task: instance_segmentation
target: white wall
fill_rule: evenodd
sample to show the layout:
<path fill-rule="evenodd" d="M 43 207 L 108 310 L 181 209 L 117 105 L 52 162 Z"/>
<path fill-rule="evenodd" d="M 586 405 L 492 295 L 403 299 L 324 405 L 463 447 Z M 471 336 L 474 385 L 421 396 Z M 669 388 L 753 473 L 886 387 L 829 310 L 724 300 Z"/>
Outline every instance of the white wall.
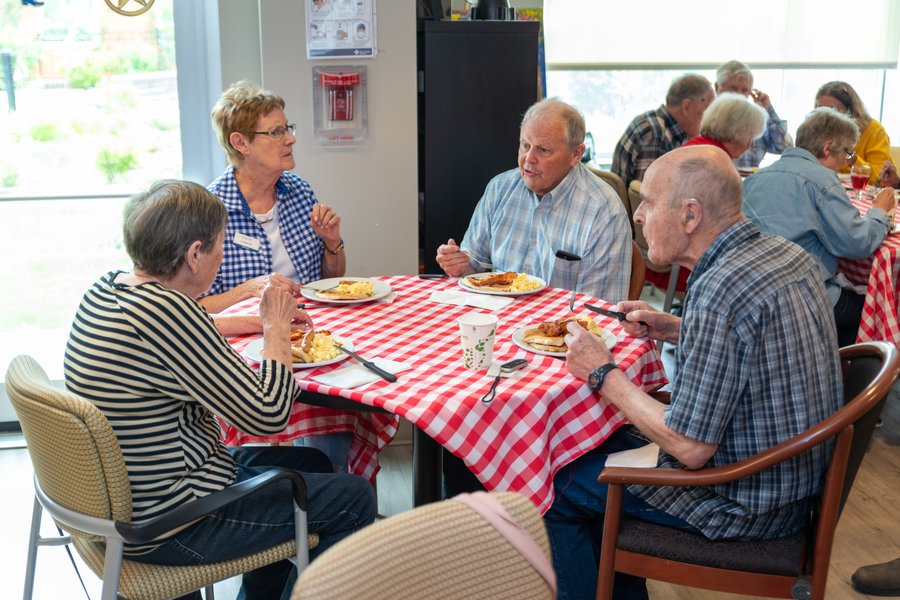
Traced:
<path fill-rule="evenodd" d="M 374 59 L 313 61 L 306 58 L 304 2 L 297 0 L 261 0 L 259 6 L 262 73 L 262 84 L 285 98 L 287 118 L 298 125 L 297 142 L 294 148 L 295 172 L 310 182 L 320 202 L 333 206 L 342 219 L 342 233 L 347 249 L 348 275 L 363 276 L 418 273 L 416 49 L 416 15 L 413 3 L 390 0 L 377 0 L 377 55 Z M 358 147 L 350 149 L 324 148 L 313 141 L 312 65 L 366 65 L 368 81 L 368 139 Z"/>

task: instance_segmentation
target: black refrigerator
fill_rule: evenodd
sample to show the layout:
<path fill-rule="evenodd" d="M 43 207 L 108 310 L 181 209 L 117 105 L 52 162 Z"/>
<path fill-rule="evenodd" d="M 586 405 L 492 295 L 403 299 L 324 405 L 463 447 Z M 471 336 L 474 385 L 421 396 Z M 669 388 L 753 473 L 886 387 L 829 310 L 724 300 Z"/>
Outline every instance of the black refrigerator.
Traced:
<path fill-rule="evenodd" d="M 475 207 L 490 179 L 501 172 L 516 167 L 519 126 L 524 111 L 538 99 L 538 38 L 540 23 L 524 21 L 440 21 L 420 20 L 417 34 L 418 98 L 418 167 L 420 263 L 426 273 L 441 272 L 435 261 L 437 247 L 452 237 L 460 244 Z"/>

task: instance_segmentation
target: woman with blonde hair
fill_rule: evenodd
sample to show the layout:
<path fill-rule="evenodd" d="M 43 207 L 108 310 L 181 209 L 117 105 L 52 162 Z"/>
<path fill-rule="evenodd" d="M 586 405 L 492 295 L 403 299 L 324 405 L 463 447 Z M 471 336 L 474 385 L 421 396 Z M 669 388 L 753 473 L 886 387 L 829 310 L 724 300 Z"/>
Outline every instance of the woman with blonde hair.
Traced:
<path fill-rule="evenodd" d="M 842 81 L 831 81 L 821 86 L 816 94 L 815 107 L 829 107 L 854 119 L 859 129 L 860 135 L 846 166 L 840 170 L 845 173 L 849 171 L 850 167 L 857 164 L 869 165 L 871 169 L 870 182 L 874 183 L 878 178 L 881 169 L 885 162 L 893 165 L 890 149 L 890 140 L 883 126 L 869 115 L 861 99 L 852 86 Z"/>

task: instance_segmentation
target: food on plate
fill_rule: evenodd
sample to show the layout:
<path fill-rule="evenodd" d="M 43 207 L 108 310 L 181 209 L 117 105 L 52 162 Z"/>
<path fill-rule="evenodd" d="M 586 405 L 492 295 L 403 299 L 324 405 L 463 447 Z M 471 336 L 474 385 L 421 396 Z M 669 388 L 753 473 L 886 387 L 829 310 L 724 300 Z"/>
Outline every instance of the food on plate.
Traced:
<path fill-rule="evenodd" d="M 568 322 L 575 321 L 590 332 L 599 335 L 603 330 L 590 318 L 583 317 L 581 318 L 562 318 L 552 321 L 542 323 L 535 327 L 526 329 L 522 338 L 525 343 L 536 349 L 549 352 L 566 352 L 567 348 L 564 338 L 567 333 Z"/>
<path fill-rule="evenodd" d="M 529 278 L 525 273 L 507 272 L 503 272 L 480 277 L 472 276 L 466 277 L 466 281 L 472 288 L 488 289 L 493 291 L 512 292 L 516 292 L 529 291 L 540 287 L 541 283 L 535 279 Z"/>
<path fill-rule="evenodd" d="M 330 332 L 324 329 L 291 332 L 291 351 L 293 358 L 299 362 L 312 363 L 323 362 L 337 357 L 340 353 Z"/>
<path fill-rule="evenodd" d="M 317 292 L 316 296 L 327 299 L 336 300 L 354 300 L 367 298 L 375 295 L 374 284 L 372 281 L 364 281 L 342 280 L 334 288 Z"/>

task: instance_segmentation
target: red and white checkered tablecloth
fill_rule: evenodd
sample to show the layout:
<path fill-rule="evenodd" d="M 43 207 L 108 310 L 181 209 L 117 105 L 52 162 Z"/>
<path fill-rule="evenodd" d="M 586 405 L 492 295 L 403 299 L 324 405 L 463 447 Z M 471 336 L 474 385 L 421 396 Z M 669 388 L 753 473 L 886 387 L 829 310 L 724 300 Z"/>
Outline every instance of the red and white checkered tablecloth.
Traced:
<path fill-rule="evenodd" d="M 296 403 L 286 431 L 262 440 L 226 426 L 226 443 L 239 444 L 255 441 L 284 441 L 307 435 L 348 430 L 356 432 L 351 452 L 351 472 L 373 479 L 378 470 L 378 453 L 396 434 L 399 414 L 462 459 L 489 490 L 514 490 L 527 496 L 544 512 L 553 499 L 552 477 L 563 466 L 601 443 L 625 420 L 617 409 L 598 400 L 587 386 L 567 373 L 564 359 L 530 353 L 514 344 L 512 335 L 518 328 L 567 315 L 570 292 L 552 287 L 535 294 L 518 297 L 509 307 L 495 312 L 499 319 L 493 360 L 506 361 L 523 356 L 531 363 L 514 379 L 502 379 L 495 398 L 489 405 L 479 401 L 493 381 L 484 371 L 466 370 L 462 365 L 457 316 L 479 309 L 430 302 L 430 293 L 457 287 L 457 279 L 423 280 L 412 276 L 381 277 L 390 284 L 398 297 L 390 304 L 377 302 L 329 307 L 311 312 L 316 324 L 352 341 L 356 351 L 367 358 L 381 357 L 412 364 L 414 368 L 399 374 L 396 384 L 381 380 L 353 389 L 334 388 L 311 381 L 309 377 L 344 364 L 294 371 L 301 389 L 344 398 L 391 411 L 392 415 L 338 411 Z M 618 321 L 576 309 L 576 315 L 589 315 L 620 339 L 613 351 L 616 362 L 634 383 L 651 392 L 668 383 L 655 344 L 644 338 L 627 337 Z M 257 301 L 251 298 L 230 309 L 231 314 L 256 313 Z M 259 335 L 232 337 L 230 344 L 239 352 Z M 579 293 L 578 306 L 586 301 L 604 303 Z"/>
<path fill-rule="evenodd" d="M 853 285 L 866 287 L 864 307 L 856 342 L 862 342 L 878 340 L 892 342 L 900 347 L 900 322 L 898 302 L 900 298 L 900 284 L 898 254 L 900 247 L 900 233 L 890 233 L 870 259 L 839 259 L 838 269 Z M 873 196 L 867 191 L 861 201 L 857 199 L 855 191 L 848 189 L 852 204 L 864 215 L 871 208 Z"/>

